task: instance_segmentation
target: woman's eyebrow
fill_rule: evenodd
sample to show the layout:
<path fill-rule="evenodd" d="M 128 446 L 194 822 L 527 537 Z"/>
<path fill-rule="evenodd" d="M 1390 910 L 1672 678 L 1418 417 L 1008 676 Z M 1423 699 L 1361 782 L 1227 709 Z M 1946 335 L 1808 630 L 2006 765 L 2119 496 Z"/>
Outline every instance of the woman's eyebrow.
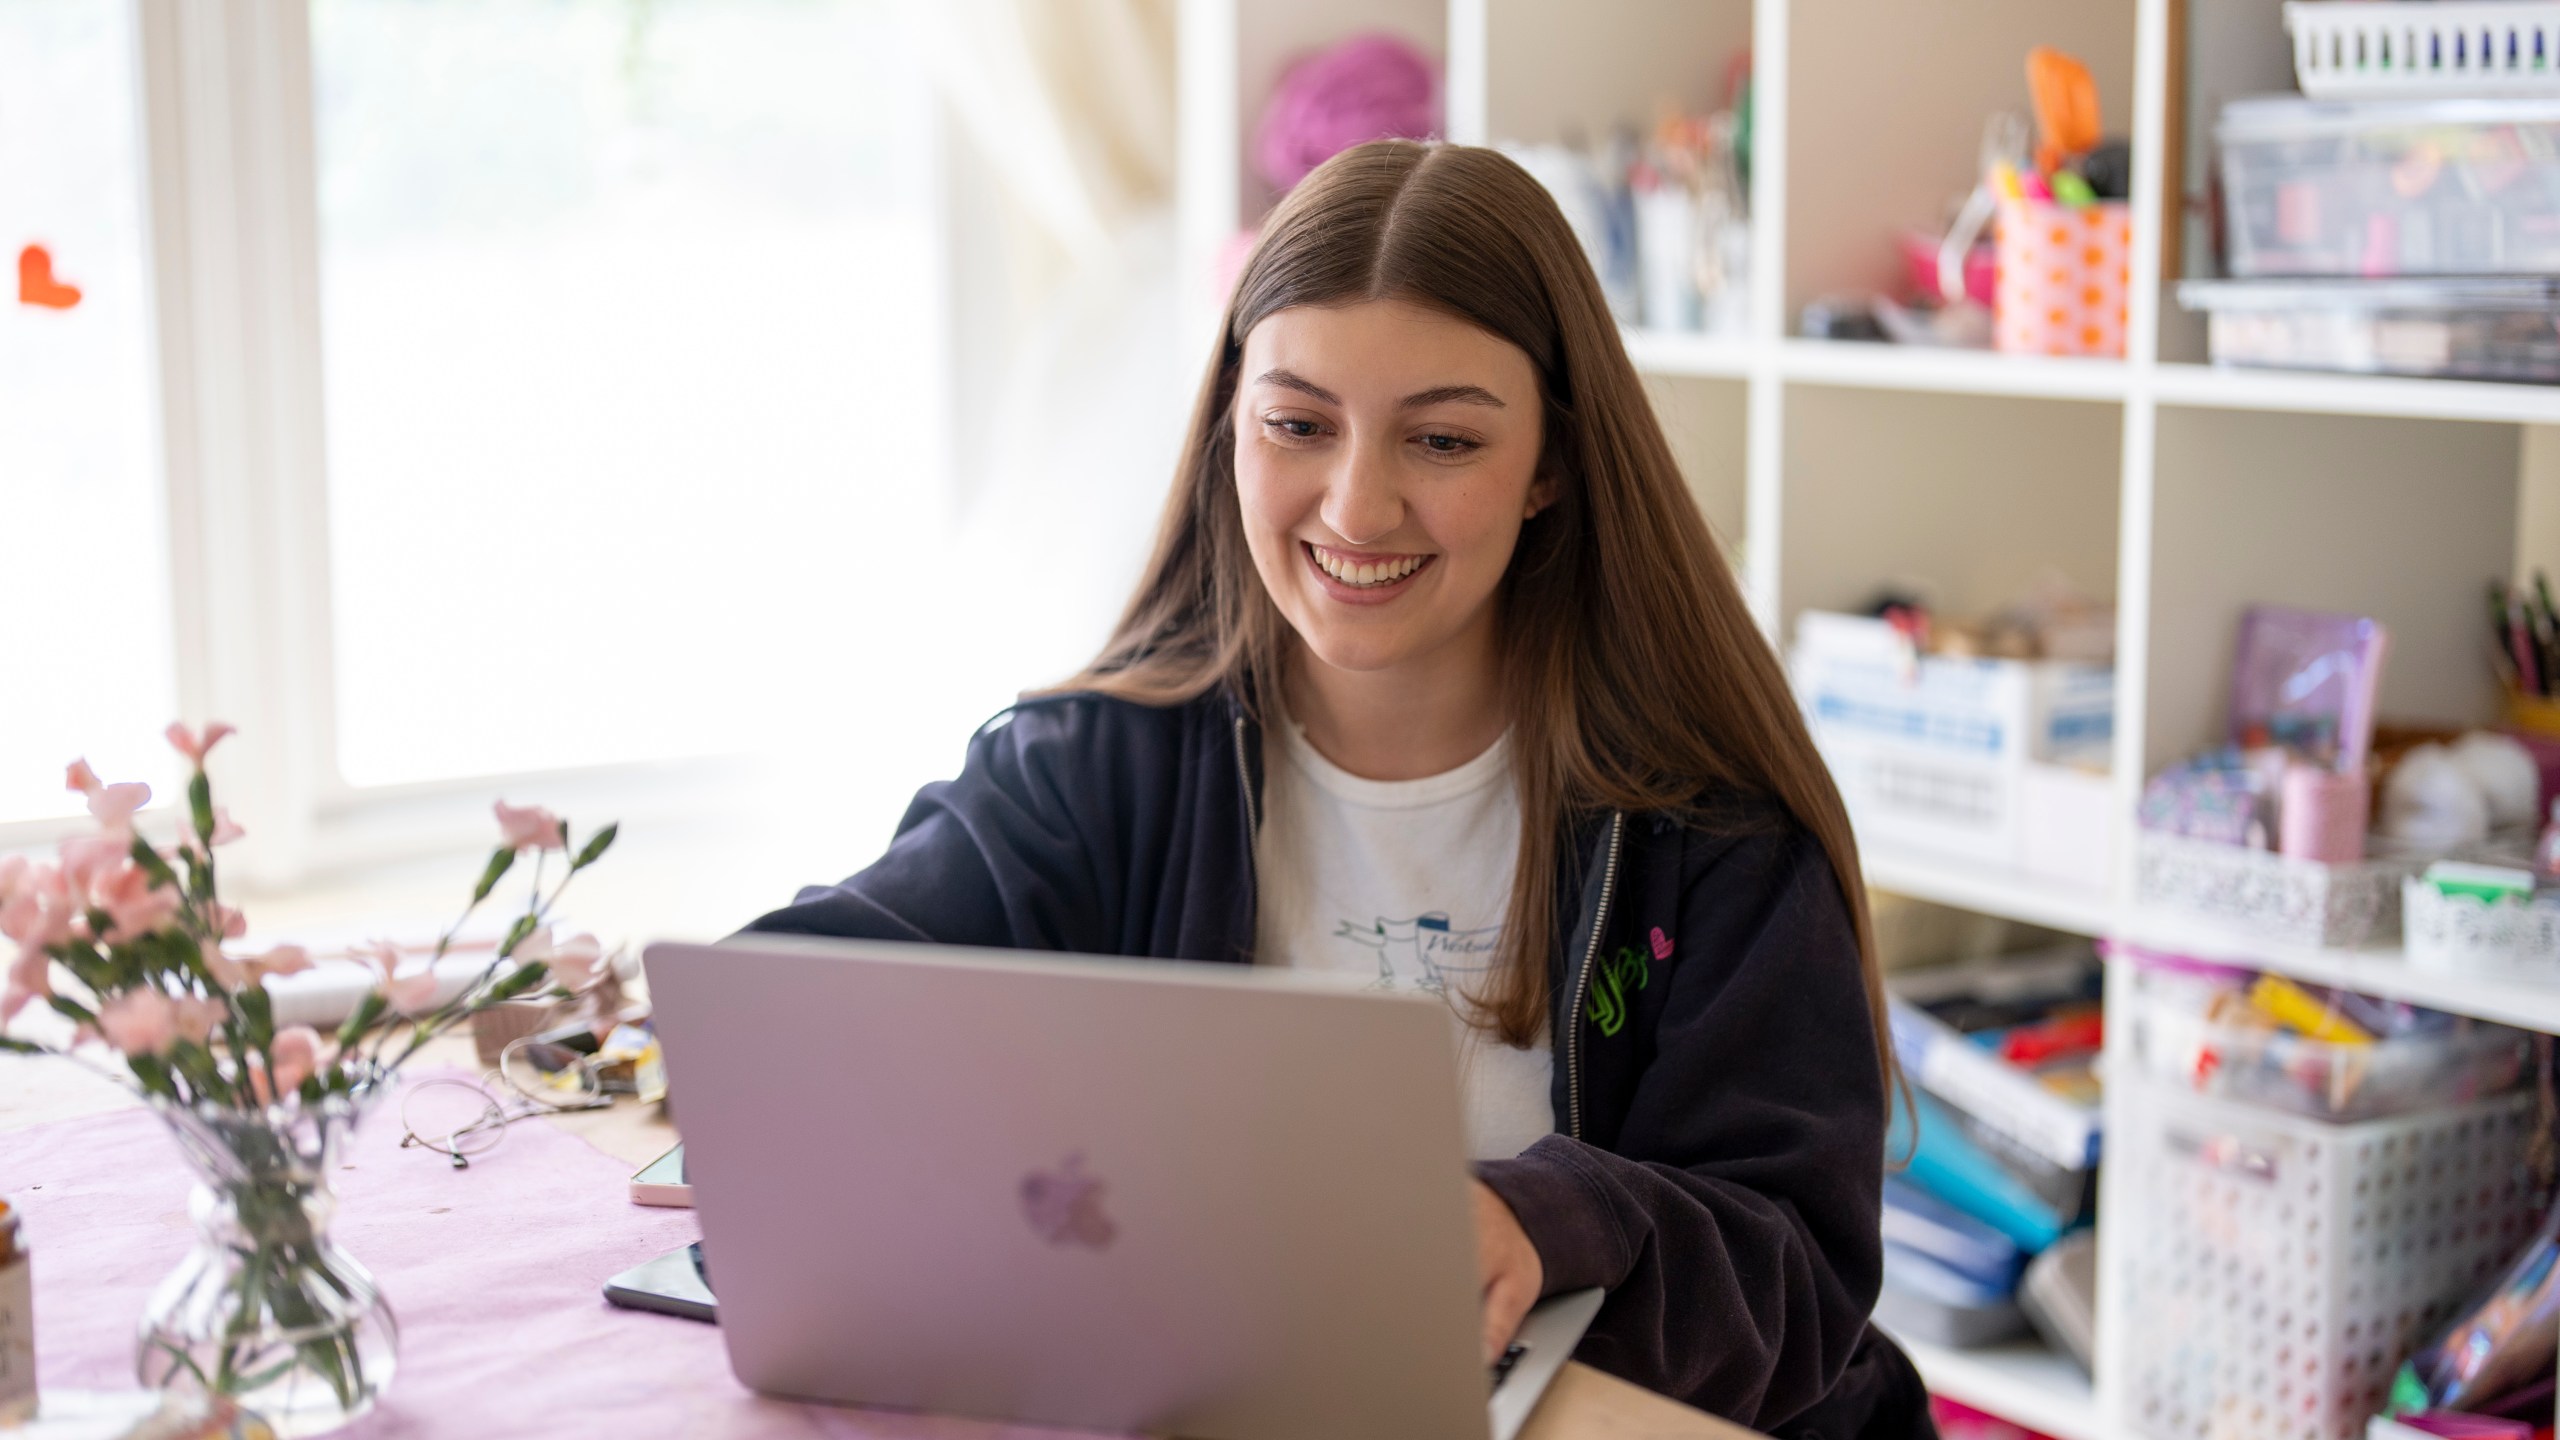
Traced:
<path fill-rule="evenodd" d="M 1337 405 L 1341 404 L 1339 396 L 1286 368 L 1275 368 L 1262 373 L 1255 383 L 1274 385 L 1303 393 L 1325 404 Z"/>
<path fill-rule="evenodd" d="M 1483 405 L 1495 408 L 1507 408 L 1505 402 L 1488 390 L 1472 384 L 1458 384 L 1431 388 L 1408 396 L 1398 403 L 1400 409 L 1416 409 L 1444 403 L 1463 403 Z"/>

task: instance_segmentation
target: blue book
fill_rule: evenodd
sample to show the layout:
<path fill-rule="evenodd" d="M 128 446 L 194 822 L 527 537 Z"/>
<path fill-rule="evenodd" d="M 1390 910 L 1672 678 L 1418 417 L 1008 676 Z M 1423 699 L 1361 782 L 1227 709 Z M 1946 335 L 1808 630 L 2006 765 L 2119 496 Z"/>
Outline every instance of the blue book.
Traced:
<path fill-rule="evenodd" d="M 2016 1242 L 1998 1229 L 1896 1177 L 1885 1180 L 1882 1232 L 1889 1251 L 1898 1249 L 1924 1257 L 2001 1296 L 2014 1291 L 2027 1258 Z"/>
<path fill-rule="evenodd" d="M 1904 1179 L 1961 1212 L 1996 1229 L 2029 1255 L 2043 1252 L 2065 1233 L 2069 1217 L 2063 1216 L 1970 1139 L 1952 1115 L 1925 1091 L 1910 1087 L 1911 1109 L 1896 1105 L 1893 1154 L 1910 1153 L 1910 1160 Z M 1911 1137 L 1914 1122 L 1917 1127 L 1916 1144 Z"/>
<path fill-rule="evenodd" d="M 1940 1305 L 1974 1308 L 2003 1304 L 2013 1298 L 2015 1286 L 1988 1285 L 1975 1276 L 1944 1265 L 1932 1257 L 1888 1242 L 1884 1249 L 1883 1281 L 1886 1286 Z"/>

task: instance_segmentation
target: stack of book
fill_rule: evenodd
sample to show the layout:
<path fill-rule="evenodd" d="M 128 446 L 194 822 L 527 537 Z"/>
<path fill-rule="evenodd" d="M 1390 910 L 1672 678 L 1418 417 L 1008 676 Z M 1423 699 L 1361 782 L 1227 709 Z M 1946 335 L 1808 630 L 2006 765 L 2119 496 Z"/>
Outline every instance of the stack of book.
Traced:
<path fill-rule="evenodd" d="M 2095 1064 L 2103 1039 L 2098 962 L 2090 946 L 2077 944 L 2054 951 L 1896 973 L 1890 1015 L 1896 1052 L 1909 1085 L 1897 1108 L 1893 1156 L 1902 1166 L 1888 1177 L 1885 1194 L 1885 1289 L 1878 1319 L 1905 1337 L 1954 1347 L 1993 1344 L 2023 1333 L 2032 1322 L 2086 1365 L 2087 1226 L 2093 1221 L 2102 1126 Z"/>

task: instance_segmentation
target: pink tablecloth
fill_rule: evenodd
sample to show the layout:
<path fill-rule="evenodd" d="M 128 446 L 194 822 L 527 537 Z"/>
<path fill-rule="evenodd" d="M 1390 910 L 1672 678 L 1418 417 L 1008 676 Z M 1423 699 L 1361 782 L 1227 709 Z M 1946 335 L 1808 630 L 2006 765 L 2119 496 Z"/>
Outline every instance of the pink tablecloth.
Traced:
<path fill-rule="evenodd" d="M 401 1326 L 399 1369 L 382 1404 L 345 1437 L 500 1436 L 872 1437 L 876 1440 L 988 1440 L 1009 1435 L 1057 1440 L 1062 1432 L 759 1400 L 731 1377 L 716 1329 L 697 1322 L 612 1308 L 599 1295 L 606 1277 L 697 1237 L 691 1212 L 638 1208 L 627 1201 L 627 1167 L 542 1122 L 519 1123 L 502 1146 L 459 1172 L 434 1155 L 400 1149 L 396 1102 L 379 1106 L 355 1136 L 341 1181 L 340 1243 L 378 1277 Z M 0 1188 L 21 1203 L 34 1266 L 40 1383 L 87 1389 L 132 1389 L 135 1326 L 150 1289 L 175 1265 L 189 1243 L 188 1178 L 164 1129 L 150 1114 L 134 1109 L 0 1134 Z"/>

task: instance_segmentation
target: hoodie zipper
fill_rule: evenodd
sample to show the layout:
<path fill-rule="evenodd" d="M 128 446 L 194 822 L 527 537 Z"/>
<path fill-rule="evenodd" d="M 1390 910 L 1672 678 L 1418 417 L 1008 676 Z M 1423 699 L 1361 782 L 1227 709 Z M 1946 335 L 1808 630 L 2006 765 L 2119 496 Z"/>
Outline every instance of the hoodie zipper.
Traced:
<path fill-rule="evenodd" d="M 1253 779 L 1247 761 L 1246 733 L 1247 723 L 1244 717 L 1238 716 L 1233 723 L 1234 752 L 1238 763 L 1241 794 L 1249 829 L 1247 852 L 1249 874 L 1252 863 L 1252 847 L 1250 842 L 1258 835 L 1259 825 Z"/>
<path fill-rule="evenodd" d="M 1565 1031 L 1568 1045 L 1569 1137 L 1578 1141 L 1582 1135 L 1581 1059 L 1582 1012 L 1596 955 L 1608 920 L 1619 863 L 1624 812 L 1612 811 L 1603 880 L 1589 940 L 1576 977 Z"/>

